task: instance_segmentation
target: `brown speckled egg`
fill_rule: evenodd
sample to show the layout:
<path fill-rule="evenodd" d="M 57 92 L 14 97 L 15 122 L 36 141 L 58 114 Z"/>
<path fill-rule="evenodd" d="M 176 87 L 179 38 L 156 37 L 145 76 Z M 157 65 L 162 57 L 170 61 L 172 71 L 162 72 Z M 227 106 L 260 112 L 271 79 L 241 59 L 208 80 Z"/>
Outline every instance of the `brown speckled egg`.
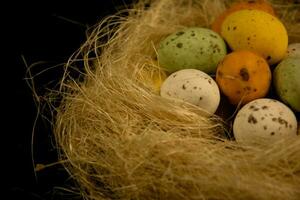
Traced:
<path fill-rule="evenodd" d="M 269 64 L 274 64 L 279 62 L 285 57 L 288 45 L 288 37 L 287 32 L 284 26 L 280 20 L 272 15 L 262 11 L 258 10 L 242 10 L 233 13 L 227 17 L 223 23 L 221 33 L 225 40 L 229 45 L 232 50 L 248 50 L 253 51 L 261 55 L 267 60 Z"/>
<path fill-rule="evenodd" d="M 213 113 L 217 110 L 220 100 L 220 94 L 219 89 L 216 83 L 210 76 L 203 72 L 199 70 L 193 69 L 183 69 L 172 74 L 164 81 L 161 87 L 160 93 L 162 97 L 177 100 L 181 100 L 195 105 L 200 107 L 205 110 L 209 113 Z"/>
<path fill-rule="evenodd" d="M 269 89 L 271 82 L 271 72 L 267 62 L 260 56 L 250 51 L 237 51 L 227 55 L 224 60 L 219 63 L 217 70 L 216 80 L 221 90 L 230 101 L 232 104 L 236 105 L 240 103 L 240 102 L 245 103 L 249 102 L 255 99 L 264 97 L 267 93 Z"/>
<path fill-rule="evenodd" d="M 233 126 L 233 131 L 236 141 L 242 144 L 251 144 L 263 142 L 270 142 L 284 138 L 291 137 L 297 137 L 297 122 L 295 114 L 291 110 L 291 109 L 284 104 L 276 100 L 272 99 L 263 98 L 252 101 L 244 106 L 238 113 L 235 118 Z"/>

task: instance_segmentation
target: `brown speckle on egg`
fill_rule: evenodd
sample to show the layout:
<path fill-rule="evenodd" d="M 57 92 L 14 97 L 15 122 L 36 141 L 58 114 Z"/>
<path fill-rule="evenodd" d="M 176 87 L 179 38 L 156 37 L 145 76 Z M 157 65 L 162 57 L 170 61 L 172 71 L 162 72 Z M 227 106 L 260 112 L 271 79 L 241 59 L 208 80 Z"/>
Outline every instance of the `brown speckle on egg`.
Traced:
<path fill-rule="evenodd" d="M 257 120 L 251 113 L 248 118 L 248 123 L 252 124 L 256 124 L 257 122 Z"/>
<path fill-rule="evenodd" d="M 186 32 L 181 31 L 175 34 L 178 36 L 182 35 Z"/>
<path fill-rule="evenodd" d="M 271 132 L 270 134 L 271 136 L 275 135 L 275 132 Z"/>
<path fill-rule="evenodd" d="M 217 36 L 212 34 L 209 35 L 213 38 L 217 38 Z"/>
<path fill-rule="evenodd" d="M 286 128 L 288 127 L 288 123 L 284 118 L 283 120 L 280 116 L 278 119 L 278 122 L 283 125 L 284 124 Z"/>
<path fill-rule="evenodd" d="M 183 46 L 183 44 L 181 43 L 177 43 L 177 45 L 175 45 L 179 48 L 182 48 Z"/>
<path fill-rule="evenodd" d="M 251 105 L 249 109 L 254 111 L 258 111 L 260 109 L 256 107 L 252 105 L 252 107 Z"/>
<path fill-rule="evenodd" d="M 248 68 L 241 68 L 239 74 L 242 78 L 243 81 L 248 81 L 249 79 L 249 73 L 247 69 Z"/>

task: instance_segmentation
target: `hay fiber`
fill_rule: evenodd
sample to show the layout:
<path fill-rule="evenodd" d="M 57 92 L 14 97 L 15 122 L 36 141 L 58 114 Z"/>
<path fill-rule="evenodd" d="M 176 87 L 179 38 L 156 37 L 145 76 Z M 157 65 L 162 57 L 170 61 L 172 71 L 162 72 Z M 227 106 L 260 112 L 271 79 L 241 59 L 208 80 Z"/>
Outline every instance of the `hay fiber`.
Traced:
<path fill-rule="evenodd" d="M 75 179 L 81 194 L 86 199 L 100 200 L 105 199 L 173 199 L 207 199 L 211 200 L 248 199 L 258 199 L 262 200 L 277 199 L 285 200 L 300 199 L 300 138 L 296 140 L 285 139 L 271 144 L 252 146 L 241 146 L 232 139 L 224 118 L 207 116 L 200 108 L 187 103 L 175 102 L 160 97 L 152 80 L 162 76 L 162 71 L 156 59 L 156 50 L 161 39 L 182 28 L 192 26 L 209 27 L 212 22 L 232 1 L 226 0 L 141 0 L 128 9 L 106 19 L 92 29 L 89 33 L 88 39 L 66 64 L 66 72 L 59 93 L 63 97 L 60 105 L 56 110 L 54 130 L 56 140 L 60 153 L 60 157 L 71 177 Z M 300 42 L 300 4 L 282 3 L 287 1 L 271 1 L 279 17 L 284 23 L 289 33 L 290 41 Z M 80 71 L 82 80 L 73 79 L 69 72 L 80 66 L 84 66 L 84 73 Z"/>

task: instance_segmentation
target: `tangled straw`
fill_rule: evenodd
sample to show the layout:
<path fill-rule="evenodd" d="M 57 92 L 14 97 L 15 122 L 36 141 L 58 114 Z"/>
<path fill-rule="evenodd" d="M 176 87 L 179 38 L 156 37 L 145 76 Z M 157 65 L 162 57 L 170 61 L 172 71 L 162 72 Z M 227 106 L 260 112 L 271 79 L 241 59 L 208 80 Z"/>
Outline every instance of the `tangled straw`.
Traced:
<path fill-rule="evenodd" d="M 81 193 L 85 199 L 173 199 L 259 199 L 263 200 L 276 199 L 300 199 L 300 140 L 283 140 L 271 145 L 251 147 L 242 147 L 226 137 L 227 132 L 221 118 L 208 116 L 199 108 L 186 103 L 172 102 L 159 96 L 152 80 L 162 75 L 156 57 L 156 50 L 160 40 L 170 33 L 187 26 L 209 27 L 212 22 L 232 1 L 228 0 L 141 0 L 130 9 L 108 18 L 92 29 L 86 42 L 70 59 L 66 65 L 66 72 L 59 91 L 63 97 L 55 119 L 55 136 L 60 152 L 60 160 L 66 160 L 65 167 L 78 184 Z M 291 40 L 300 42 L 299 4 L 282 4 L 275 0 L 273 3 L 281 20 L 285 23 Z M 71 69 L 77 69 L 79 65 L 84 67 L 83 81 L 78 81 L 70 76 Z"/>

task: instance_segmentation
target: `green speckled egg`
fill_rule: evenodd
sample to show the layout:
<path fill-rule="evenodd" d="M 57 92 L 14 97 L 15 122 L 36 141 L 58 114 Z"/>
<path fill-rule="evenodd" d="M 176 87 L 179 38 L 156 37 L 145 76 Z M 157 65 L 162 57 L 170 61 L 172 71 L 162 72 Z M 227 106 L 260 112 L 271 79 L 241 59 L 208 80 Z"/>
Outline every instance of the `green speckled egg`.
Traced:
<path fill-rule="evenodd" d="M 174 72 L 183 69 L 198 69 L 206 73 L 215 73 L 217 66 L 218 62 L 221 61 L 227 52 L 225 43 L 223 39 L 216 33 L 209 29 L 196 27 L 184 29 L 170 35 L 161 41 L 158 51 L 158 59 L 161 67 L 170 72 Z"/>
<path fill-rule="evenodd" d="M 273 78 L 274 76 L 274 84 L 278 95 L 281 99 L 284 102 L 289 105 L 296 111 L 300 112 L 300 57 L 289 57 L 285 59 L 275 68 Z"/>

